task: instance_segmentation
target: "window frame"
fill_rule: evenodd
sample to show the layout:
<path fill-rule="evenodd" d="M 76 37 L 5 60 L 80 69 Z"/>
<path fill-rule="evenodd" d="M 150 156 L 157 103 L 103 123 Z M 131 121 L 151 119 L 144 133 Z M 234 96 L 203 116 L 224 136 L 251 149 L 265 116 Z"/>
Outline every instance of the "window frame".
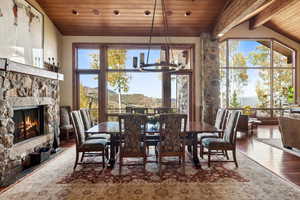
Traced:
<path fill-rule="evenodd" d="M 298 96 L 297 89 L 298 89 L 297 84 L 297 50 L 274 38 L 227 38 L 219 42 L 219 45 L 225 43 L 226 50 L 225 55 L 225 66 L 219 65 L 219 70 L 225 70 L 225 82 L 226 108 L 232 110 L 243 110 L 242 106 L 238 108 L 233 108 L 229 106 L 230 98 L 229 96 L 230 92 L 229 76 L 230 70 L 234 70 L 245 69 L 244 67 L 234 67 L 230 66 L 229 57 L 230 59 L 229 44 L 229 40 L 250 41 L 254 41 L 261 40 L 270 42 L 270 67 L 261 66 L 251 67 L 247 67 L 246 69 L 252 69 L 257 70 L 262 69 L 266 69 L 270 70 L 270 108 L 257 108 L 259 107 L 251 108 L 256 111 L 263 110 L 270 111 L 270 117 L 265 118 L 275 118 L 275 111 L 284 111 L 284 108 L 274 107 L 274 95 L 273 91 L 274 81 L 274 70 L 279 69 L 287 69 L 292 70 L 292 75 L 293 73 L 292 79 L 294 90 L 294 100 L 296 103 L 297 94 Z M 291 67 L 274 67 L 274 51 L 273 46 L 275 42 L 293 52 L 293 63 Z M 220 94 L 221 96 L 221 91 Z M 263 118 L 265 117 L 260 117 Z"/>
<path fill-rule="evenodd" d="M 148 48 L 148 44 L 142 43 L 80 43 L 72 43 L 72 52 L 73 56 L 72 63 L 73 94 L 72 100 L 73 102 L 73 109 L 79 109 L 80 105 L 79 92 L 79 80 L 80 74 L 98 74 L 99 81 L 98 82 L 98 98 L 99 112 L 98 121 L 101 122 L 107 121 L 108 117 L 107 106 L 108 101 L 107 96 L 107 74 L 110 72 L 128 72 L 149 73 L 147 72 L 142 72 L 137 69 L 109 69 L 108 64 L 108 50 L 111 48 L 127 48 L 131 49 Z M 195 44 L 173 44 L 169 47 L 174 48 L 190 49 L 190 69 L 182 69 L 175 72 L 167 73 L 169 77 L 174 74 L 190 75 L 190 86 L 189 90 L 190 94 L 189 96 L 190 105 L 189 112 L 190 120 L 194 122 L 195 116 L 195 100 L 194 91 L 195 73 L 193 73 L 195 66 Z M 78 49 L 100 49 L 99 57 L 100 65 L 99 69 L 78 69 Z M 163 106 L 167 106 L 166 103 L 170 97 L 165 97 L 165 90 L 168 86 L 168 83 L 167 86 L 164 80 L 162 86 L 162 98 Z M 164 45 L 163 43 L 154 43 L 150 46 L 155 47 L 160 47 L 163 49 Z M 170 58 L 166 54 L 166 59 Z"/>

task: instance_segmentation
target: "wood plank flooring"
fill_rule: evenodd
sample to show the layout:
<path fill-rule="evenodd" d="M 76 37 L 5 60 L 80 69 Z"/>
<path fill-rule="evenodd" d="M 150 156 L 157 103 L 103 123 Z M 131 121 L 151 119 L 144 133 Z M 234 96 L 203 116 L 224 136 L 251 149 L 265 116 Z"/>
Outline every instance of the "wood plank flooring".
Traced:
<path fill-rule="evenodd" d="M 238 138 L 237 147 L 240 151 L 261 165 L 265 167 L 281 177 L 299 186 L 300 186 L 300 157 L 294 155 L 286 152 L 282 150 L 263 143 L 254 139 L 257 138 L 280 138 L 281 136 L 277 126 L 259 126 L 252 136 L 247 136 L 241 132 Z"/>

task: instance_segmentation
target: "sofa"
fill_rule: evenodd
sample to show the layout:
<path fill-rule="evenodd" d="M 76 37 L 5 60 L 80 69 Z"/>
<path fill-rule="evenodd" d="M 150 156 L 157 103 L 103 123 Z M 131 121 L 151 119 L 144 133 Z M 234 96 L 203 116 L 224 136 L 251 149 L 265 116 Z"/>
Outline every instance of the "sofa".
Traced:
<path fill-rule="evenodd" d="M 289 116 L 281 117 L 278 118 L 279 122 L 279 127 L 281 134 L 282 142 L 284 147 L 289 149 L 294 148 L 300 149 L 300 118 L 298 118 L 293 115 Z"/>

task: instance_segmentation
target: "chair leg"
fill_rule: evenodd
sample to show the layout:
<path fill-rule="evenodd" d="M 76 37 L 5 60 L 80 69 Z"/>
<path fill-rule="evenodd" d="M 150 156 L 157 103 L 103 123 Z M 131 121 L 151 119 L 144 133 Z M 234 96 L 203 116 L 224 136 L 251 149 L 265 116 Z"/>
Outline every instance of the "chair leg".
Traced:
<path fill-rule="evenodd" d="M 203 160 L 203 156 L 204 148 L 202 144 L 200 147 L 200 156 Z"/>
<path fill-rule="evenodd" d="M 211 154 L 211 150 L 209 148 L 208 150 L 208 167 L 210 167 Z"/>
<path fill-rule="evenodd" d="M 161 160 L 161 156 L 159 156 L 159 174 L 160 178 L 162 175 L 161 164 L 162 166 Z"/>
<path fill-rule="evenodd" d="M 185 152 L 184 150 L 182 158 L 183 170 L 183 174 L 185 174 Z"/>
<path fill-rule="evenodd" d="M 233 156 L 233 158 L 236 166 L 238 169 L 238 165 L 236 157 L 236 149 L 234 149 L 232 150 Z"/>
<path fill-rule="evenodd" d="M 119 157 L 120 155 L 119 164 L 119 176 L 121 176 L 122 170 L 122 158 L 120 154 Z"/>
<path fill-rule="evenodd" d="M 79 156 L 79 152 L 76 150 L 76 154 L 75 163 L 73 169 L 74 171 L 78 163 Z"/>
<path fill-rule="evenodd" d="M 105 147 L 102 153 L 102 166 L 104 170 L 105 167 L 105 159 L 106 149 Z"/>
<path fill-rule="evenodd" d="M 85 153 L 86 152 L 82 152 L 81 160 L 80 160 L 82 163 Z"/>
<path fill-rule="evenodd" d="M 147 155 L 145 155 L 144 158 L 143 162 L 144 168 L 144 172 L 146 175 L 146 165 L 147 159 Z"/>
<path fill-rule="evenodd" d="M 158 154 L 157 147 L 155 147 L 155 151 L 156 161 L 158 164 Z"/>
<path fill-rule="evenodd" d="M 225 155 L 227 159 L 228 161 L 229 159 L 229 158 L 227 150 L 225 150 Z"/>

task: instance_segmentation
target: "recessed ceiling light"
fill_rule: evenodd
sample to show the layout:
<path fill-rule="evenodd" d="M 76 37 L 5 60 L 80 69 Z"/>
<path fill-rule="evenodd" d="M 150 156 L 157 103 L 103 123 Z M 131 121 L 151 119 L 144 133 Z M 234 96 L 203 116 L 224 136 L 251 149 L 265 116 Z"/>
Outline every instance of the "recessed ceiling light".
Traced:
<path fill-rule="evenodd" d="M 119 14 L 120 16 L 120 11 L 119 10 L 115 10 L 113 11 L 114 15 L 118 16 Z"/>
<path fill-rule="evenodd" d="M 218 36 L 219 37 L 221 37 L 225 35 L 223 33 L 219 33 Z"/>
<path fill-rule="evenodd" d="M 191 16 L 192 12 L 190 11 L 186 11 L 185 14 L 185 16 Z"/>
<path fill-rule="evenodd" d="M 74 9 L 72 10 L 72 14 L 77 15 L 79 15 L 79 11 Z"/>
<path fill-rule="evenodd" d="M 99 9 L 93 9 L 92 12 L 94 15 L 100 15 L 100 13 Z"/>
<path fill-rule="evenodd" d="M 149 10 L 145 10 L 147 11 L 144 11 L 144 15 L 147 16 L 151 15 L 151 12 Z"/>

